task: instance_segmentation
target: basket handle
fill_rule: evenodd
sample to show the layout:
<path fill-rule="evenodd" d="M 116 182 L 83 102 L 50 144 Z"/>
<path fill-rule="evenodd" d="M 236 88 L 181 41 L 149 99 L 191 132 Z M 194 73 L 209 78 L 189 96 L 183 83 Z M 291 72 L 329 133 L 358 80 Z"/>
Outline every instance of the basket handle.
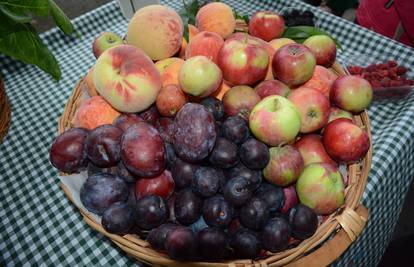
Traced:
<path fill-rule="evenodd" d="M 333 238 L 327 241 L 319 248 L 313 252 L 308 255 L 301 258 L 287 265 L 287 266 L 292 267 L 298 267 L 321 266 L 327 266 L 340 257 L 362 231 L 366 224 L 368 217 L 368 209 L 364 206 L 361 203 L 354 212 L 362 219 L 358 221 L 359 227 L 354 228 L 354 234 L 352 235 L 349 234 L 349 228 L 341 228 L 338 233 L 335 234 Z M 340 222 L 341 226 L 343 224 Z"/>

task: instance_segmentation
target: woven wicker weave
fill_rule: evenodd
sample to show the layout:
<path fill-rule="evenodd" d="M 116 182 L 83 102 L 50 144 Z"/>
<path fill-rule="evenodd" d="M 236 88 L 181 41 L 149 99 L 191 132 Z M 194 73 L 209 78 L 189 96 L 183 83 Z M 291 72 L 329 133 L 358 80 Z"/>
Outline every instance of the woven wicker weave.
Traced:
<path fill-rule="evenodd" d="M 11 116 L 11 108 L 7 97 L 6 94 L 3 80 L 2 80 L 0 76 L 0 144 L 6 135 L 10 124 Z"/>

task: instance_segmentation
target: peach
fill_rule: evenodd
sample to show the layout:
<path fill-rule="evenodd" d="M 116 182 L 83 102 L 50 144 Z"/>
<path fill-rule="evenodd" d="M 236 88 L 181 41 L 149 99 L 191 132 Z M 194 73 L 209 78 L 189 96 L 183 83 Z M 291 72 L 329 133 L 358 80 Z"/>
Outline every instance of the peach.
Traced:
<path fill-rule="evenodd" d="M 196 16 L 196 25 L 200 31 L 207 31 L 214 32 L 225 38 L 231 35 L 234 31 L 236 25 L 236 21 L 231 7 L 226 4 L 219 2 L 213 2 L 201 7 Z"/>
<path fill-rule="evenodd" d="M 295 41 L 291 39 L 287 38 L 276 38 L 278 39 L 274 39 L 270 41 L 269 42 L 270 46 L 271 45 L 275 52 L 280 48 L 285 45 L 287 44 L 291 44 L 295 43 Z"/>
<path fill-rule="evenodd" d="M 99 57 L 95 65 L 93 73 L 93 82 L 100 95 L 116 109 L 123 112 L 128 112 L 132 113 L 144 110 L 154 103 L 157 96 L 161 88 L 161 77 L 153 62 L 141 49 L 131 45 L 118 45 L 107 50 Z"/>
<path fill-rule="evenodd" d="M 183 24 L 181 18 L 173 9 L 159 5 L 149 5 L 138 10 L 134 15 L 128 24 L 127 39 L 128 44 L 136 46 L 142 49 L 152 60 L 159 60 L 173 56 L 181 47 L 183 35 Z"/>
<path fill-rule="evenodd" d="M 191 40 L 195 35 L 199 33 L 199 31 L 194 25 L 190 24 L 188 24 L 188 28 L 189 34 L 188 38 L 190 42 Z M 184 37 L 182 40 L 182 42 L 181 47 L 179 53 L 178 52 L 178 57 L 183 59 L 185 58 L 185 54 L 186 48 L 188 44 Z"/>
<path fill-rule="evenodd" d="M 332 85 L 337 78 L 337 75 L 330 70 L 322 66 L 316 65 L 315 68 L 314 72 L 310 80 L 309 80 L 299 88 L 305 87 L 318 90 L 322 92 L 325 96 L 329 98 L 330 90 L 332 86 Z"/>
<path fill-rule="evenodd" d="M 212 32 L 203 31 L 198 34 L 192 38 L 187 46 L 185 54 L 185 58 L 188 59 L 192 57 L 200 55 L 205 56 L 217 64 L 217 58 L 219 51 L 223 45 L 224 41 L 222 37 L 216 33 Z"/>
<path fill-rule="evenodd" d="M 169 117 L 174 117 L 178 111 L 182 108 L 187 101 L 187 97 L 185 93 L 180 89 L 178 85 L 173 84 L 169 84 L 161 89 L 161 90 L 157 97 L 156 101 L 156 105 L 158 110 L 161 115 Z"/>
<path fill-rule="evenodd" d="M 225 93 L 231 89 L 231 87 L 230 83 L 224 80 L 223 81 L 221 85 L 211 96 L 212 96 L 220 100 L 222 100 L 224 96 Z"/>
<path fill-rule="evenodd" d="M 168 58 L 161 60 L 157 61 L 155 64 L 155 65 L 161 76 L 163 75 L 165 71 L 170 65 L 179 60 L 181 59 L 177 57 L 170 57 L 172 58 Z"/>
<path fill-rule="evenodd" d="M 72 122 L 74 127 L 80 127 L 92 130 L 101 125 L 106 124 L 112 124 L 115 119 L 121 114 L 111 106 L 103 97 L 99 96 L 94 96 L 82 102 L 78 109 L 77 109 Z"/>
<path fill-rule="evenodd" d="M 87 84 L 87 91 L 90 97 L 98 95 L 98 93 L 95 86 L 93 82 L 93 67 L 91 67 L 88 72 L 85 78 L 86 86 Z"/>
<path fill-rule="evenodd" d="M 162 81 L 162 85 L 163 87 L 170 84 L 174 84 L 179 85 L 178 77 L 179 73 L 180 70 L 185 61 L 181 59 L 178 59 L 167 67 L 161 77 Z"/>

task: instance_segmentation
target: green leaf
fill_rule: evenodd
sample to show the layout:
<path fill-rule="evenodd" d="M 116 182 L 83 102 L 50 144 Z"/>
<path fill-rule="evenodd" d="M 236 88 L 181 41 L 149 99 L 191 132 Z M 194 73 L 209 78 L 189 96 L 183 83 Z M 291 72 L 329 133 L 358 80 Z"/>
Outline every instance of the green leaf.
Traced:
<path fill-rule="evenodd" d="M 233 13 L 235 18 L 238 19 L 244 20 L 247 24 L 249 23 L 249 19 L 248 15 L 245 15 L 241 13 L 239 13 L 234 9 L 233 8 Z"/>
<path fill-rule="evenodd" d="M 57 61 L 53 55 L 42 42 L 34 28 L 29 24 L 14 24 L 9 23 L 8 26 L 13 25 L 13 32 L 6 34 L 2 31 L 0 31 L 0 53 L 2 53 L 28 64 L 34 64 L 44 71 L 53 76 L 56 80 L 60 80 L 61 74 L 60 69 Z M 2 25 L 3 23 L 3 17 L 2 19 Z"/>
<path fill-rule="evenodd" d="M 67 35 L 73 33 L 74 29 L 72 24 L 68 18 L 59 7 L 53 0 L 49 0 L 50 9 L 53 19 L 58 27 Z"/>
<path fill-rule="evenodd" d="M 49 10 L 50 8 L 48 0 L 0 0 L 0 4 L 3 4 L 4 6 L 17 8 L 18 9 L 22 11 L 29 11 L 35 14 L 36 15 L 43 17 L 47 17 L 49 14 Z"/>
<path fill-rule="evenodd" d="M 195 18 L 200 6 L 198 0 L 194 0 L 189 3 L 188 3 L 184 0 L 182 0 L 183 4 L 183 7 L 179 10 L 178 14 L 179 14 L 182 20 L 184 27 L 184 31 L 183 36 L 188 43 L 189 40 L 189 33 L 188 24 L 196 25 L 195 24 Z"/>
<path fill-rule="evenodd" d="M 0 13 L 2 13 L 6 16 L 11 20 L 17 23 L 26 23 L 31 21 L 31 17 L 26 14 L 17 8 L 13 7 L 7 7 L 1 4 L 0 5 Z"/>
<path fill-rule="evenodd" d="M 343 49 L 342 48 L 339 42 L 329 34 L 321 29 L 310 26 L 293 26 L 291 27 L 286 27 L 282 37 L 292 39 L 299 43 L 303 43 L 308 37 L 315 35 L 326 35 L 329 37 L 333 39 L 336 45 L 339 49 Z"/>

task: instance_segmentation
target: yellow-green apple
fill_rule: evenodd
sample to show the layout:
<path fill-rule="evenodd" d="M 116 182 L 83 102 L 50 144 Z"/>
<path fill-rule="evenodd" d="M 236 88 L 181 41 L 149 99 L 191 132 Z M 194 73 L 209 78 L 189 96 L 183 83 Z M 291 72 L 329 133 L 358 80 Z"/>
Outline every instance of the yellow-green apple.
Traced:
<path fill-rule="evenodd" d="M 332 103 L 340 108 L 353 113 L 358 113 L 362 111 L 368 107 L 372 101 L 373 93 L 372 87 L 368 81 L 358 76 L 348 75 L 340 77 L 333 83 L 330 94 L 330 99 Z"/>
<path fill-rule="evenodd" d="M 170 117 L 174 117 L 176 114 L 188 100 L 186 94 L 180 89 L 178 85 L 174 84 L 169 84 L 162 88 L 156 99 L 156 105 L 159 113 L 164 116 Z"/>
<path fill-rule="evenodd" d="M 295 42 L 295 41 L 291 39 L 287 38 L 277 38 L 268 42 L 274 50 L 275 52 L 280 48 L 285 45 L 290 44 L 296 43 Z"/>
<path fill-rule="evenodd" d="M 185 61 L 180 70 L 179 75 L 179 82 L 182 90 L 187 93 L 193 96 L 200 97 L 205 97 L 211 94 L 217 90 L 220 86 L 223 80 L 221 71 L 219 67 L 213 62 L 204 56 L 195 56 Z"/>
<path fill-rule="evenodd" d="M 165 70 L 172 64 L 177 61 L 181 60 L 180 58 L 176 57 L 170 57 L 172 58 L 168 58 L 160 60 L 155 63 L 155 65 L 161 76 L 163 75 Z"/>
<path fill-rule="evenodd" d="M 298 86 L 304 83 L 309 80 L 312 76 L 316 63 L 315 58 L 310 50 L 306 46 L 299 44 L 287 44 L 276 51 L 273 57 L 272 62 L 273 73 L 275 78 L 285 83 L 290 87 Z"/>
<path fill-rule="evenodd" d="M 227 39 L 218 54 L 218 64 L 223 72 L 224 79 L 235 85 L 251 85 L 265 78 L 269 62 L 269 55 L 265 48 L 255 40 L 251 40 L 246 33 L 244 40 L 238 40 L 238 38 L 231 38 Z"/>
<path fill-rule="evenodd" d="M 224 95 L 222 100 L 225 112 L 227 116 L 234 116 L 239 115 L 246 120 L 250 119 L 249 118 L 250 112 L 257 103 L 261 100 L 258 94 L 250 86 L 243 85 L 233 87 L 228 91 Z"/>
<path fill-rule="evenodd" d="M 157 96 L 161 88 L 161 78 L 159 73 L 151 59 L 140 49 L 134 46 L 128 45 L 118 45 L 107 50 L 99 57 L 94 67 L 93 76 L 93 82 L 99 94 L 116 109 L 123 112 L 139 112 L 144 110 L 154 103 Z"/>
<path fill-rule="evenodd" d="M 350 120 L 353 122 L 355 122 L 352 113 L 349 112 L 338 108 L 336 107 L 331 107 L 330 109 L 330 113 L 328 121 L 329 122 L 333 121 L 333 120 L 341 118 L 345 118 Z"/>
<path fill-rule="evenodd" d="M 92 47 L 93 53 L 95 57 L 96 58 L 97 58 L 106 50 L 117 45 L 123 44 L 123 41 L 121 37 L 115 33 L 111 32 L 102 32 L 94 41 Z"/>
<path fill-rule="evenodd" d="M 298 150 L 294 146 L 288 145 L 284 145 L 286 146 L 272 147 L 269 150 L 270 159 L 267 165 L 263 170 L 263 174 L 265 178 L 268 182 L 281 187 L 287 186 L 293 183 L 297 180 L 301 173 L 304 167 L 304 161 L 301 155 Z"/>
<path fill-rule="evenodd" d="M 271 146 L 277 146 L 282 144 L 286 144 L 294 140 L 299 132 L 301 124 L 301 118 L 299 112 L 293 103 L 284 97 L 276 95 L 271 95 L 261 100 L 253 109 L 250 114 L 249 121 L 249 127 L 256 138 L 265 143 Z"/>
<path fill-rule="evenodd" d="M 183 35 L 183 23 L 179 15 L 172 9 L 165 6 L 157 5 L 149 5 L 137 10 L 128 25 L 127 38 L 127 43 L 140 48 L 152 59 L 157 60 L 164 59 L 173 56 L 181 47 Z"/>
<path fill-rule="evenodd" d="M 299 111 L 301 115 L 301 126 L 300 133 L 308 133 L 313 132 L 320 129 L 325 126 L 328 121 L 329 116 L 330 112 L 330 104 L 328 98 L 319 91 L 314 89 L 303 88 L 299 88 L 294 90 L 289 94 L 288 99 L 296 106 Z"/>
<path fill-rule="evenodd" d="M 339 118 L 328 123 L 324 130 L 322 141 L 327 152 L 331 158 L 340 163 L 352 163 L 357 161 L 364 157 L 369 149 L 370 145 L 370 141 L 367 132 L 355 124 L 351 120 L 344 118 Z"/>
<path fill-rule="evenodd" d="M 294 146 L 298 149 L 304 161 L 305 166 L 314 163 L 323 162 L 332 164 L 336 166 L 336 162 L 328 155 L 322 143 L 322 136 L 315 134 L 309 134 L 301 136 L 299 140 L 295 142 Z"/>
<path fill-rule="evenodd" d="M 257 85 L 255 88 L 256 93 L 258 94 L 261 99 L 271 95 L 279 95 L 284 97 L 288 96 L 290 92 L 290 88 L 288 86 L 281 82 L 277 80 L 265 80 Z"/>
<path fill-rule="evenodd" d="M 334 62 L 336 58 L 336 45 L 334 41 L 329 37 L 325 35 L 315 35 L 307 38 L 303 43 L 306 46 L 311 50 L 316 59 L 316 63 L 326 67 L 330 67 Z"/>
<path fill-rule="evenodd" d="M 268 41 L 272 40 L 272 39 L 280 37 L 283 33 L 285 28 L 285 23 L 283 17 L 275 12 L 269 11 L 257 11 L 251 18 L 249 22 L 248 29 L 250 34 L 263 40 Z"/>
<path fill-rule="evenodd" d="M 219 51 L 223 45 L 224 41 L 222 37 L 216 33 L 212 32 L 203 31 L 195 35 L 189 42 L 186 48 L 185 58 L 188 59 L 194 56 L 201 55 L 205 56 L 217 64 L 217 58 Z"/>
<path fill-rule="evenodd" d="M 345 199 L 343 178 L 341 174 L 334 165 L 327 163 L 313 163 L 306 166 L 296 183 L 296 191 L 301 203 L 313 209 L 317 214 L 326 215 L 333 212 L 344 204 Z"/>

